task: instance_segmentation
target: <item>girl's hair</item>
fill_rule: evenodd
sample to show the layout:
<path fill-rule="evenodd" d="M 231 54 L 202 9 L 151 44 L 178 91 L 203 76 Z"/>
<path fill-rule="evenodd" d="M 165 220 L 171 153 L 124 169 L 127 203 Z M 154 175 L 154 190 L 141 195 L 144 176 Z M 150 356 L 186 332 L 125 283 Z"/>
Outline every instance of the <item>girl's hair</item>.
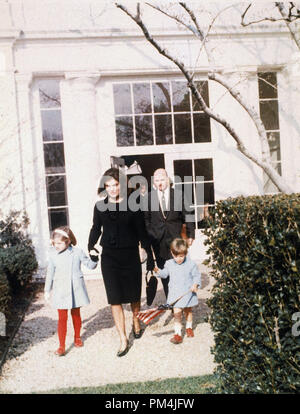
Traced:
<path fill-rule="evenodd" d="M 62 226 L 53 230 L 51 236 L 51 240 L 55 239 L 53 238 L 59 236 L 60 236 L 61 240 L 65 241 L 65 242 L 69 241 L 71 245 L 75 246 L 77 243 L 77 241 L 71 229 L 67 226 Z"/>
<path fill-rule="evenodd" d="M 103 175 L 100 181 L 100 182 L 97 193 L 102 195 L 106 195 L 106 191 L 105 190 L 106 186 L 106 182 L 113 178 L 114 179 L 119 183 L 120 183 L 120 197 L 124 196 L 126 194 L 127 186 L 127 177 L 117 168 L 109 168 Z"/>
<path fill-rule="evenodd" d="M 176 256 L 180 254 L 182 254 L 186 255 L 188 251 L 188 244 L 186 240 L 179 238 L 177 238 L 173 240 L 170 246 L 171 252 Z"/>

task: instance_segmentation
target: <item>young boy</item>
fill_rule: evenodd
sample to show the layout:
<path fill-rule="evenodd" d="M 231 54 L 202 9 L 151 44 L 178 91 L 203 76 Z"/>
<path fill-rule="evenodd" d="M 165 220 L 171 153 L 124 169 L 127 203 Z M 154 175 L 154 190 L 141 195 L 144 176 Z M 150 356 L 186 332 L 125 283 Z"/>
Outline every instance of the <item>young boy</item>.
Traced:
<path fill-rule="evenodd" d="M 174 335 L 170 341 L 174 344 L 178 344 L 182 342 L 182 337 L 181 332 L 182 326 L 181 321 L 183 312 L 186 320 L 186 333 L 187 337 L 194 337 L 194 333 L 192 327 L 192 307 L 198 304 L 197 291 L 198 287 L 201 287 L 201 276 L 196 263 L 191 260 L 188 255 L 188 243 L 183 239 L 177 238 L 172 241 L 170 248 L 173 259 L 166 261 L 164 268 L 160 271 L 156 266 L 155 271 L 158 272 L 157 277 L 164 278 L 170 277 L 169 284 L 169 291 L 167 301 L 170 304 L 183 295 L 185 295 L 174 304 Z"/>

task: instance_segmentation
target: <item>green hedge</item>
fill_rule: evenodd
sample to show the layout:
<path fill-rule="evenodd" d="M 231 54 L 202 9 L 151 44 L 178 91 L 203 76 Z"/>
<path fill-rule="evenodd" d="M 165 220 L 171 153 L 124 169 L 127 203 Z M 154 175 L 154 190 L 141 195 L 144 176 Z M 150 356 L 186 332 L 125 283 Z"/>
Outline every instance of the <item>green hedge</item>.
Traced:
<path fill-rule="evenodd" d="M 26 214 L 16 211 L 12 211 L 8 216 L 0 220 L 0 273 L 5 274 L 9 283 L 12 293 L 16 293 L 21 288 L 27 284 L 31 280 L 33 273 L 37 270 L 38 264 L 36 258 L 34 249 L 31 241 L 27 234 L 27 230 L 29 222 Z"/>
<path fill-rule="evenodd" d="M 228 393 L 296 393 L 300 388 L 300 337 L 292 335 L 293 313 L 300 312 L 300 194 L 282 195 L 228 199 L 216 203 L 209 228 L 205 230 L 210 258 L 207 262 L 211 267 L 211 273 L 215 280 L 212 298 L 207 301 L 211 309 L 210 322 L 215 336 L 214 357 L 218 366 L 217 371 L 223 392 Z"/>
<path fill-rule="evenodd" d="M 8 309 L 11 297 L 10 299 L 10 297 L 8 280 L 7 279 L 5 274 L 0 273 L 0 313 L 6 313 Z"/>

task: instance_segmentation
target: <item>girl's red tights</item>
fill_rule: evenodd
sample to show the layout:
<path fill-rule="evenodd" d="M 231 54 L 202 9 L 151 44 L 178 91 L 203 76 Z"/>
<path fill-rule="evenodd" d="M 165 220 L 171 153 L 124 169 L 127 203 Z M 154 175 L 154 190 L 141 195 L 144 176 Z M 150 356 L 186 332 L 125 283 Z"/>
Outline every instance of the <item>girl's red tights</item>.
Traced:
<path fill-rule="evenodd" d="M 60 346 L 61 348 L 65 349 L 65 342 L 67 330 L 68 309 L 58 309 L 58 335 Z M 73 320 L 74 334 L 75 340 L 80 338 L 81 323 L 80 308 L 73 308 L 71 310 L 72 322 Z"/>

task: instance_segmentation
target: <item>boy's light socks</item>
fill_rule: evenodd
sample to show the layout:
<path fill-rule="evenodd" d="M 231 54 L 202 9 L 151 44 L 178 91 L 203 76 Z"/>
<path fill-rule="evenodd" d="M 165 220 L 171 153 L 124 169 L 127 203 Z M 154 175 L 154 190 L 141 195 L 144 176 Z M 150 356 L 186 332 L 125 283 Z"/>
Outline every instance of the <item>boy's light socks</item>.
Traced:
<path fill-rule="evenodd" d="M 174 329 L 175 335 L 177 335 L 181 336 L 181 331 L 182 325 L 179 323 L 174 323 Z"/>
<path fill-rule="evenodd" d="M 192 321 L 187 321 L 186 324 L 186 329 L 190 329 L 188 328 L 192 329 Z"/>

